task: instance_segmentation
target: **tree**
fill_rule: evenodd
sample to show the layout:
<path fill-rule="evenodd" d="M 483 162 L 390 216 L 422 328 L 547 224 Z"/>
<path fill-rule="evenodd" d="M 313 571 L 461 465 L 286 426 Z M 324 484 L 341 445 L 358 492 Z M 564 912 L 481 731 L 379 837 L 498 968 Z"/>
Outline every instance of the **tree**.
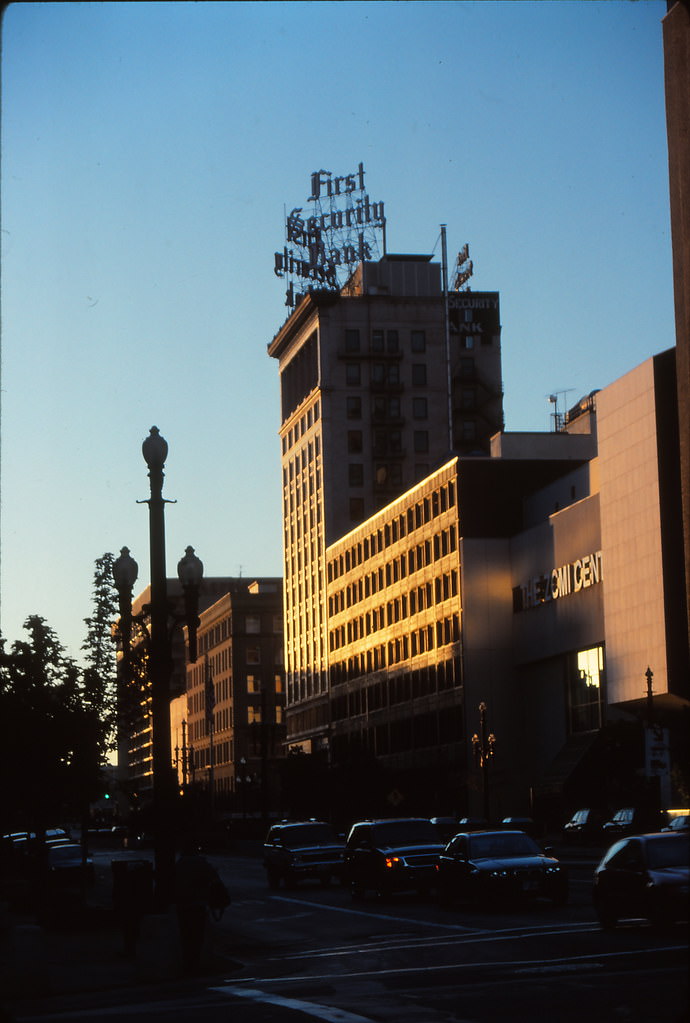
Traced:
<path fill-rule="evenodd" d="M 83 675 L 82 692 L 83 708 L 96 731 L 96 744 L 101 765 L 105 762 L 106 753 L 114 747 L 117 703 L 115 640 L 112 629 L 117 618 L 117 598 L 112 575 L 113 555 L 107 551 L 95 563 L 93 587 L 93 615 L 84 619 L 88 634 L 81 648 L 85 653 L 86 666 Z"/>
<path fill-rule="evenodd" d="M 16 641 L 7 653 L 4 640 L 0 640 L 0 717 L 6 724 L 0 749 L 3 831 L 19 826 L 38 831 L 47 825 L 51 815 L 59 817 L 73 808 L 72 771 L 80 741 L 79 723 L 81 675 L 78 665 L 66 655 L 55 633 L 40 616 L 30 616 L 23 625 L 29 636 L 28 641 Z"/>

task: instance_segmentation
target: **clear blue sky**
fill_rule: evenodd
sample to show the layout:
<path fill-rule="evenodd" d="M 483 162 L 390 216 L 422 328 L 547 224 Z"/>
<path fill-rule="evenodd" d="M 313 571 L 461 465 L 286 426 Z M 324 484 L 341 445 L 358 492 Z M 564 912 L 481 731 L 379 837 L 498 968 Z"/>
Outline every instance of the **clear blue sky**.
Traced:
<path fill-rule="evenodd" d="M 10 642 L 23 636 L 22 623 L 29 614 L 43 615 L 75 657 L 83 640 L 96 558 L 127 544 L 140 565 L 140 587 L 148 583 L 148 536 L 146 468 L 140 446 L 154 423 L 170 443 L 166 486 L 168 573 L 191 542 L 210 575 L 282 574 L 278 373 L 265 348 L 285 318 L 283 285 L 273 274 L 273 252 L 283 247 L 283 210 L 306 202 L 311 171 L 323 168 L 345 175 L 364 162 L 370 196 L 385 201 L 389 252 L 439 252 L 439 224 L 447 223 L 449 255 L 468 242 L 475 269 L 473 288 L 500 291 L 506 424 L 508 430 L 549 430 L 549 393 L 566 391 L 570 403 L 674 343 L 662 42 L 663 2 L 292 2 L 286 3 L 20 3 L 5 10 L 2 41 L 2 632 Z"/>

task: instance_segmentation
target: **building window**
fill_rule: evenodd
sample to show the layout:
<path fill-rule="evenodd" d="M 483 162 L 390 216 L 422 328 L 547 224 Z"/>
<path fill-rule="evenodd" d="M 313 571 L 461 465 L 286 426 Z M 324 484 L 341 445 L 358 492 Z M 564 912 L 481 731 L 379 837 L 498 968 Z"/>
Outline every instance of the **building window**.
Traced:
<path fill-rule="evenodd" d="M 362 449 L 362 432 L 358 430 L 352 430 L 347 433 L 348 449 L 348 453 L 361 453 Z"/>
<path fill-rule="evenodd" d="M 397 330 L 388 330 L 386 338 L 386 346 L 388 352 L 398 352 L 399 348 L 399 338 Z"/>
<path fill-rule="evenodd" d="M 377 420 L 385 419 L 387 410 L 386 400 L 385 397 L 375 396 L 373 399 L 373 404 L 372 408 L 373 414 L 373 418 Z"/>
<path fill-rule="evenodd" d="M 414 451 L 417 453 L 426 453 L 429 449 L 429 438 L 428 431 L 414 431 L 413 439 L 414 441 Z"/>
<path fill-rule="evenodd" d="M 476 399 L 475 389 L 470 387 L 463 387 L 460 392 L 461 404 L 461 409 L 475 409 Z"/>
<path fill-rule="evenodd" d="M 247 634 L 259 634 L 261 625 L 259 616 L 251 615 L 247 615 L 245 626 Z"/>
<path fill-rule="evenodd" d="M 474 441 L 476 438 L 476 424 L 474 420 L 463 420 L 461 423 L 461 432 L 462 440 L 467 441 Z"/>
<path fill-rule="evenodd" d="M 399 366 L 397 362 L 395 363 L 391 363 L 388 367 L 387 380 L 389 384 L 398 385 L 400 377 L 399 374 Z"/>
<path fill-rule="evenodd" d="M 358 487 L 363 485 L 363 465 L 360 463 L 349 463 L 348 470 L 349 486 L 358 486 Z"/>
<path fill-rule="evenodd" d="M 460 376 L 464 378 L 474 377 L 475 367 L 474 358 L 466 356 L 459 359 L 459 366 Z"/>
<path fill-rule="evenodd" d="M 346 329 L 345 334 L 345 346 L 346 352 L 350 353 L 359 352 L 360 348 L 360 335 L 358 329 Z"/>
<path fill-rule="evenodd" d="M 572 665 L 569 670 L 569 700 L 570 732 L 575 733 L 598 730 L 602 724 L 603 691 L 604 685 L 604 651 L 602 645 L 577 652 Z"/>
<path fill-rule="evenodd" d="M 428 406 L 426 397 L 415 397 L 413 400 L 413 417 L 416 419 L 426 419 L 428 416 Z"/>
<path fill-rule="evenodd" d="M 383 330 L 373 330 L 371 337 L 371 350 L 377 352 L 383 352 L 384 348 L 384 334 Z"/>
<path fill-rule="evenodd" d="M 349 507 L 350 520 L 353 521 L 358 522 L 362 520 L 364 516 L 364 503 L 362 498 L 350 498 Z"/>
<path fill-rule="evenodd" d="M 359 386 L 361 382 L 361 375 L 359 363 L 347 363 L 346 368 L 346 384 L 352 386 Z"/>
<path fill-rule="evenodd" d="M 412 364 L 412 382 L 413 386 L 425 386 L 427 382 L 426 364 Z"/>
<path fill-rule="evenodd" d="M 357 419 L 361 418 L 362 412 L 361 396 L 348 396 L 346 402 L 346 413 L 348 418 L 353 419 Z"/>
<path fill-rule="evenodd" d="M 414 353 L 424 352 L 426 348 L 425 335 L 425 331 L 421 330 L 415 330 L 411 332 L 411 351 Z"/>
<path fill-rule="evenodd" d="M 462 339 L 462 347 L 466 349 L 473 349 L 475 341 L 474 336 L 470 335 L 465 335 Z"/>
<path fill-rule="evenodd" d="M 260 664 L 260 649 L 257 645 L 256 647 L 247 647 L 246 654 L 246 664 Z"/>
<path fill-rule="evenodd" d="M 375 384 L 382 384 L 385 379 L 385 367 L 383 363 L 373 363 L 371 369 L 371 381 Z"/>

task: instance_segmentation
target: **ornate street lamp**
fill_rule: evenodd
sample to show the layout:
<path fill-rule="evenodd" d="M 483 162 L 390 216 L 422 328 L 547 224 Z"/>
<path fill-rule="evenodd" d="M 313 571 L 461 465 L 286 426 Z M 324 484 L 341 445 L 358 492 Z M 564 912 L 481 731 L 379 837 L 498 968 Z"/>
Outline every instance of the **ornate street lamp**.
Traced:
<path fill-rule="evenodd" d="M 486 704 L 482 701 L 478 707 L 480 714 L 480 733 L 472 736 L 472 744 L 475 763 L 481 767 L 482 771 L 484 811 L 484 817 L 487 823 L 490 823 L 489 762 L 493 759 L 495 752 L 496 736 L 492 733 L 487 733 Z"/>
<path fill-rule="evenodd" d="M 130 556 L 130 550 L 126 547 L 122 547 L 120 555 L 113 563 L 112 570 L 115 586 L 118 592 L 119 610 L 119 626 L 124 658 L 128 657 L 131 644 L 131 634 L 132 612 L 131 608 L 133 587 L 138 575 L 138 566 L 135 560 Z"/>
<path fill-rule="evenodd" d="M 152 752 L 153 756 L 154 814 L 155 901 L 159 909 L 166 909 L 173 897 L 175 859 L 174 834 L 174 804 L 177 786 L 172 760 L 170 720 L 170 681 L 172 669 L 171 629 L 181 620 L 171 616 L 168 603 L 165 546 L 164 499 L 162 495 L 165 463 L 168 451 L 168 444 L 154 425 L 142 445 L 142 453 L 149 469 L 150 497 L 145 502 L 149 507 L 150 561 L 150 592 L 148 644 L 148 666 L 153 722 Z M 177 565 L 185 599 L 185 617 L 190 639 L 190 660 L 196 660 L 196 635 L 198 624 L 198 595 L 204 566 L 189 546 L 185 555 Z M 128 548 L 123 548 L 113 567 L 113 574 L 120 601 L 120 614 L 125 663 L 128 662 L 131 639 L 131 602 L 132 588 L 137 576 L 136 563 L 130 558 Z"/>

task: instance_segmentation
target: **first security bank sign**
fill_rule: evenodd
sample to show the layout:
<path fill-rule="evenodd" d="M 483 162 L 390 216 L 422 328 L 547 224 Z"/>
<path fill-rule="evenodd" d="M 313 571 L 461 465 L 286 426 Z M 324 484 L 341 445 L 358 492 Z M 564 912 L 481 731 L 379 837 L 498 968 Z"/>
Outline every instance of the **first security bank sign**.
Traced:
<path fill-rule="evenodd" d="M 516 612 L 543 605 L 543 604 L 587 589 L 602 582 L 602 551 L 596 551 L 574 561 L 553 569 L 546 573 L 530 579 L 522 585 L 513 589 L 513 610 Z"/>
<path fill-rule="evenodd" d="M 343 276 L 349 276 L 357 262 L 374 258 L 376 230 L 385 230 L 384 203 L 371 201 L 364 187 L 365 166 L 360 162 L 356 172 L 341 176 L 323 170 L 312 172 L 310 180 L 311 192 L 307 200 L 311 205 L 306 212 L 303 207 L 294 207 L 286 217 L 286 244 L 281 252 L 275 252 L 274 274 L 280 278 L 298 278 L 310 282 L 308 286 L 335 289 L 343 285 Z M 286 305 L 293 307 L 295 300 L 293 283 L 289 283 L 286 295 Z"/>

